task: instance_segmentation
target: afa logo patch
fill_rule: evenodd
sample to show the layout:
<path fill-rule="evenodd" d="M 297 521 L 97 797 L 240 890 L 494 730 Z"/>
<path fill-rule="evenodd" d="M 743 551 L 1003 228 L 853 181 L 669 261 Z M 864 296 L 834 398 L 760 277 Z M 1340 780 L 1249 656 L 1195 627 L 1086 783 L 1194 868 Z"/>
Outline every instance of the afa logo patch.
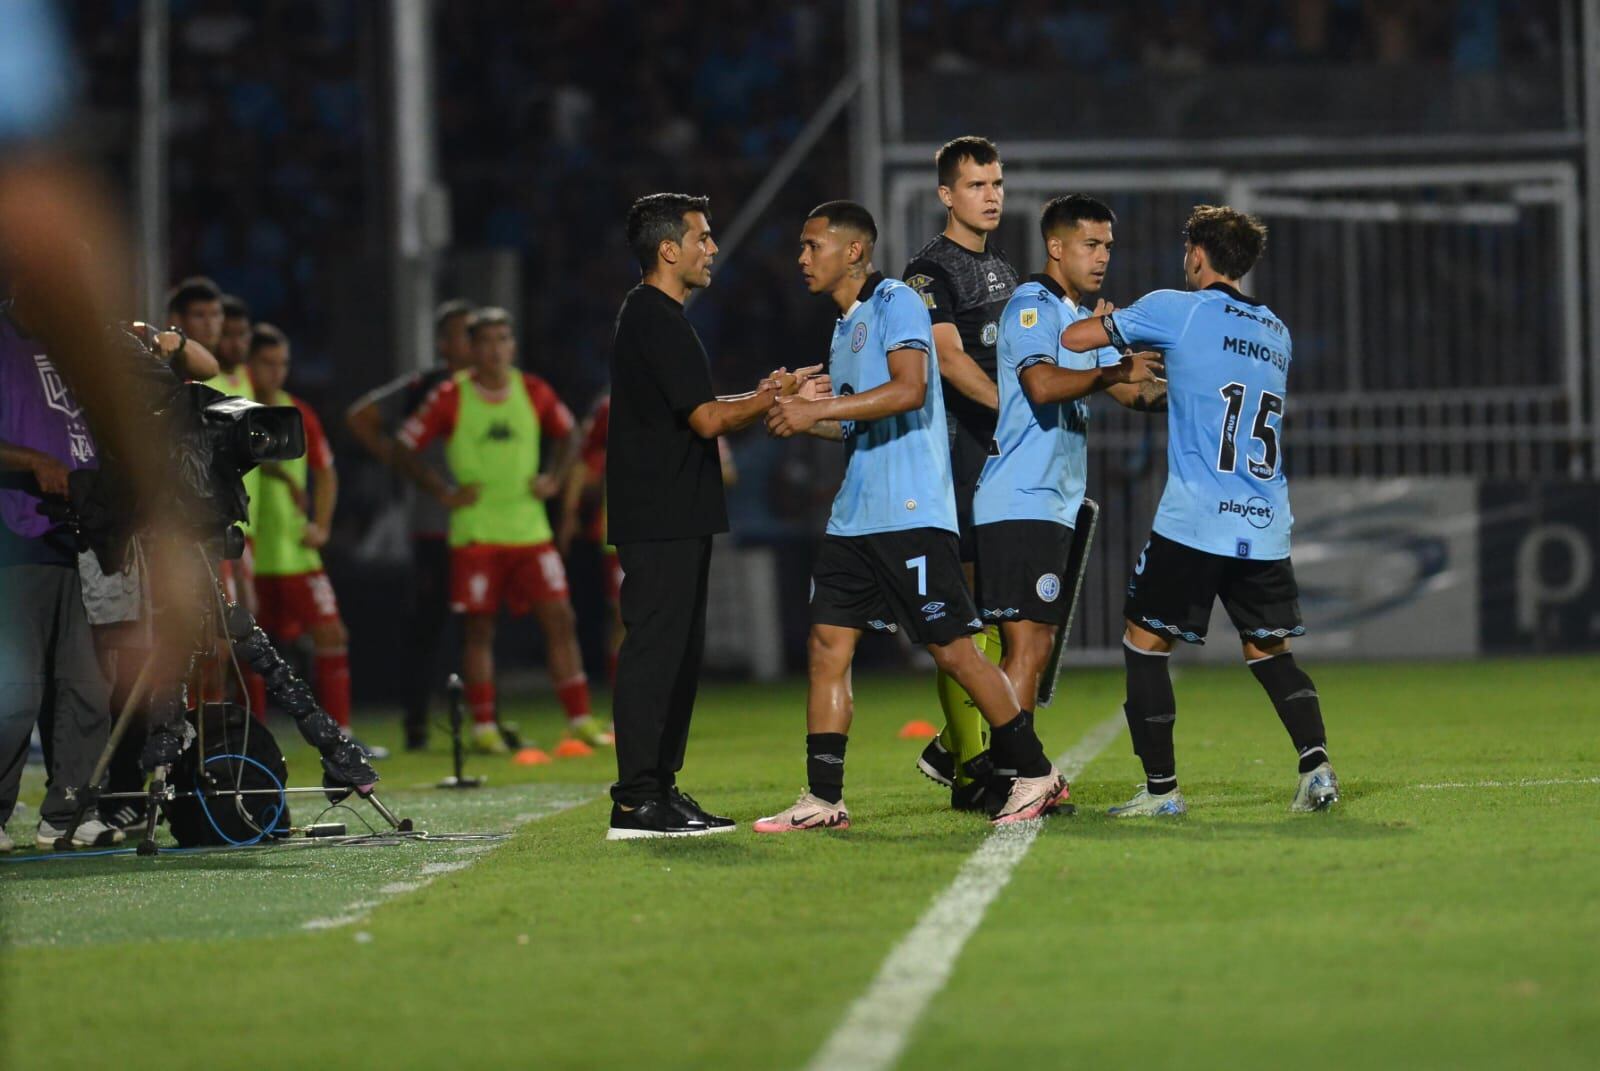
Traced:
<path fill-rule="evenodd" d="M 851 348 L 853 352 L 860 352 L 863 348 L 865 344 L 867 336 L 867 324 L 863 321 L 859 321 L 856 325 L 852 332 Z"/>
<path fill-rule="evenodd" d="M 1061 592 L 1061 585 L 1060 578 L 1055 573 L 1047 573 L 1040 576 L 1036 583 L 1036 593 L 1041 600 L 1047 603 L 1052 603 L 1057 600 Z"/>
<path fill-rule="evenodd" d="M 1022 329 L 1030 329 L 1036 326 L 1038 322 L 1038 309 L 1028 308 L 1020 311 L 1019 316 L 1019 323 Z"/>

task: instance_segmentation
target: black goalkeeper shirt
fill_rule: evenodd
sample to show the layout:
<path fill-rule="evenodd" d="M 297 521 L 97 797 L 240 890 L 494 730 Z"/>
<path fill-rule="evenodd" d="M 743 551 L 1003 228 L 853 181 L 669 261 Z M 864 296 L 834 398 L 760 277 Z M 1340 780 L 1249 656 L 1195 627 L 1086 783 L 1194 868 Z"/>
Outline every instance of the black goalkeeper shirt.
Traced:
<path fill-rule="evenodd" d="M 903 280 L 921 295 L 934 323 L 954 323 L 965 350 L 993 381 L 996 377 L 996 350 L 1000 315 L 1020 280 L 1015 270 L 1000 250 L 990 244 L 984 252 L 972 252 L 941 233 L 919 250 L 908 262 Z M 969 399 L 947 381 L 942 384 L 947 414 L 987 444 L 994 432 L 997 413 Z"/>

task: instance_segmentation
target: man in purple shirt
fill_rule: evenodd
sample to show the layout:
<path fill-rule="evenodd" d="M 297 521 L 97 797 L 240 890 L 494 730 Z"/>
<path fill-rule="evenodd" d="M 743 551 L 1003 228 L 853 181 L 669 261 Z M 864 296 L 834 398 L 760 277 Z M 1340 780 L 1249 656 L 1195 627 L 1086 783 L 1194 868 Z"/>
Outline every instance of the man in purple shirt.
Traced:
<path fill-rule="evenodd" d="M 106 741 L 110 722 L 108 687 L 97 662 L 79 574 L 77 550 L 72 532 L 40 511 L 46 499 L 66 498 L 69 471 L 97 466 L 97 450 L 81 408 L 38 341 L 30 337 L 11 306 L 0 306 L 0 486 L 0 582 L 0 717 L 0 852 L 13 851 L 14 843 L 5 830 L 15 807 L 31 729 L 38 722 L 46 755 L 47 789 L 36 833 L 36 844 L 49 848 L 70 824 L 76 808 L 65 790 L 85 784 Z M 76 829 L 73 840 L 79 847 L 118 844 L 125 835 L 92 815 Z M 44 497 L 19 486 L 31 482 Z"/>

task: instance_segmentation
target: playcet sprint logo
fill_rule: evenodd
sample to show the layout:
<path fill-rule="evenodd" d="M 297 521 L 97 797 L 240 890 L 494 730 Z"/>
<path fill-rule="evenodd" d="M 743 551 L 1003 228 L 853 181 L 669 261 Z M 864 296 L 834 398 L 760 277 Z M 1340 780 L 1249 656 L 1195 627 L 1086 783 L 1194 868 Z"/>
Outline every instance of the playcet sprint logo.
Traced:
<path fill-rule="evenodd" d="M 1260 496 L 1252 496 L 1249 500 L 1243 503 L 1231 500 L 1219 501 L 1217 511 L 1218 515 L 1225 514 L 1243 517 L 1253 528 L 1264 529 L 1272 523 L 1274 516 L 1274 509 L 1266 499 Z"/>

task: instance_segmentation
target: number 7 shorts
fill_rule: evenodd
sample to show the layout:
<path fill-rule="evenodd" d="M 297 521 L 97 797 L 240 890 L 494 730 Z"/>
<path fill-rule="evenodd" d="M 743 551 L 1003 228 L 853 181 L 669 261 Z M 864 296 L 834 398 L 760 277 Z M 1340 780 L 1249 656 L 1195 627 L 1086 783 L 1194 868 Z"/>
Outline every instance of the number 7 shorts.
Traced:
<path fill-rule="evenodd" d="M 956 533 L 936 528 L 916 528 L 857 536 L 825 535 L 814 561 L 811 598 L 811 623 L 890 633 L 902 631 L 917 645 L 940 645 L 979 631 L 982 627 L 973 598 L 965 583 Z"/>

